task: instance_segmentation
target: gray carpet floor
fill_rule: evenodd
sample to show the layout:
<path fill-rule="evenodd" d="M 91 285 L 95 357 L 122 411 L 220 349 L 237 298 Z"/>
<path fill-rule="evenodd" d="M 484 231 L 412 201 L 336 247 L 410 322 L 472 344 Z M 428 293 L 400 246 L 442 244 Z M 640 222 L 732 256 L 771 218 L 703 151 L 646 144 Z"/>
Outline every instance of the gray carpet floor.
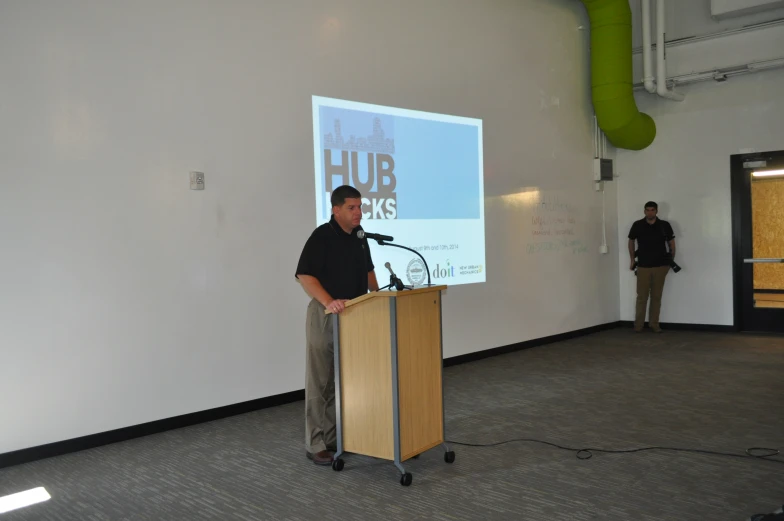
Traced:
<path fill-rule="evenodd" d="M 576 453 L 538 442 L 520 441 L 488 447 L 454 446 L 456 462 L 446 465 L 441 447 L 405 464 L 414 477 L 411 487 L 401 487 L 397 469 L 389 462 L 349 455 L 342 473 L 314 465 L 305 458 L 303 446 L 304 404 L 299 402 L 205 424 L 0 470 L 0 496 L 44 485 L 53 498 L 47 502 L 0 516 L 1 521 L 174 520 L 329 520 L 360 519 L 459 520 L 472 519 L 535 520 L 742 520 L 754 513 L 771 512 L 784 503 L 784 456 L 771 460 L 666 450 L 613 453 L 594 452 L 590 459 L 579 460 Z M 784 338 L 716 333 L 676 332 L 635 334 L 626 329 L 618 329 L 445 369 L 445 402 L 448 440 L 486 445 L 516 438 L 536 439 L 566 447 L 622 450 L 661 446 L 743 454 L 750 447 L 784 448 Z"/>

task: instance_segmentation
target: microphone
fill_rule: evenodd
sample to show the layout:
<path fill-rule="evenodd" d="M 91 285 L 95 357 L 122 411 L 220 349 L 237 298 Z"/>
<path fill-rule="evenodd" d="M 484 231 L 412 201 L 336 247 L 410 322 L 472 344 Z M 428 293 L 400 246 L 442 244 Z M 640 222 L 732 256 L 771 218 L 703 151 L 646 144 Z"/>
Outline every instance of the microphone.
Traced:
<path fill-rule="evenodd" d="M 386 261 L 385 266 L 388 270 L 390 273 L 392 277 L 397 278 L 395 273 L 393 271 L 389 262 L 387 262 Z"/>
<path fill-rule="evenodd" d="M 405 287 L 402 281 L 397 277 L 393 271 L 389 262 L 385 262 L 385 266 L 391 274 L 390 279 L 390 286 L 394 286 L 398 291 L 402 291 Z"/>
<path fill-rule="evenodd" d="M 377 241 L 393 241 L 395 237 L 385 235 L 365 232 L 364 230 L 359 230 L 357 233 L 357 237 L 360 239 L 374 239 Z"/>

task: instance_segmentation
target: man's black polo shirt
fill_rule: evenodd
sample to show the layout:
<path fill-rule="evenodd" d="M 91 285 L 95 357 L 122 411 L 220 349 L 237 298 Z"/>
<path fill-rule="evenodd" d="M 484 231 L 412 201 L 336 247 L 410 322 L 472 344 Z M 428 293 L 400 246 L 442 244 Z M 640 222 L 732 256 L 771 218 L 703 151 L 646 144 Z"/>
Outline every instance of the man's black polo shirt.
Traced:
<path fill-rule="evenodd" d="M 632 240 L 637 240 L 638 262 L 638 267 L 649 268 L 669 265 L 669 257 L 668 250 L 666 246 L 667 242 L 674 239 L 674 233 L 670 224 L 666 221 L 657 218 L 653 223 L 649 224 L 645 218 L 634 222 L 629 233 L 628 238 Z"/>
<path fill-rule="evenodd" d="M 357 232 L 363 228 L 359 226 L 349 234 L 345 232 L 332 216 L 329 222 L 317 227 L 306 242 L 300 257 L 295 276 L 302 274 L 315 277 L 333 299 L 353 299 L 368 292 L 368 273 L 374 269 L 367 239 L 358 239 Z"/>

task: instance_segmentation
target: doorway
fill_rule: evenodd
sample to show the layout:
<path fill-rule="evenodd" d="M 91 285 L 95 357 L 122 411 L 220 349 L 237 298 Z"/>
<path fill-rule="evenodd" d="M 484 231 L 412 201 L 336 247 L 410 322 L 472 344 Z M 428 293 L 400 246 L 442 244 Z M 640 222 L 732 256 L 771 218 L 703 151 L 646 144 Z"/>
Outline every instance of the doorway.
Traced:
<path fill-rule="evenodd" d="M 733 245 L 734 296 L 734 317 L 735 327 L 742 331 L 784 333 L 784 151 L 731 155 L 731 178 Z"/>

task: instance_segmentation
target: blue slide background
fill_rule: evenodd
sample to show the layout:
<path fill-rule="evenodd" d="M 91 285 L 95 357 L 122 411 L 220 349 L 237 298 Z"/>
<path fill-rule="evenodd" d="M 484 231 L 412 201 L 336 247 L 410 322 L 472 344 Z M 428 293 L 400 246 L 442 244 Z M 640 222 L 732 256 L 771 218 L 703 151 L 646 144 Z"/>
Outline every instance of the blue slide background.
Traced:
<path fill-rule="evenodd" d="M 474 126 L 410 118 L 396 117 L 396 173 L 398 181 L 398 219 L 467 219 L 480 217 L 479 196 L 478 129 Z"/>
<path fill-rule="evenodd" d="M 480 219 L 479 132 L 476 126 L 323 106 L 320 109 L 320 140 L 323 144 L 325 133 L 335 134 L 335 119 L 340 119 L 343 139 L 347 142 L 351 136 L 366 138 L 372 134 L 374 118 L 380 118 L 385 139 L 395 139 L 395 167 L 398 219 Z M 367 179 L 367 163 L 360 157 L 360 179 Z"/>

